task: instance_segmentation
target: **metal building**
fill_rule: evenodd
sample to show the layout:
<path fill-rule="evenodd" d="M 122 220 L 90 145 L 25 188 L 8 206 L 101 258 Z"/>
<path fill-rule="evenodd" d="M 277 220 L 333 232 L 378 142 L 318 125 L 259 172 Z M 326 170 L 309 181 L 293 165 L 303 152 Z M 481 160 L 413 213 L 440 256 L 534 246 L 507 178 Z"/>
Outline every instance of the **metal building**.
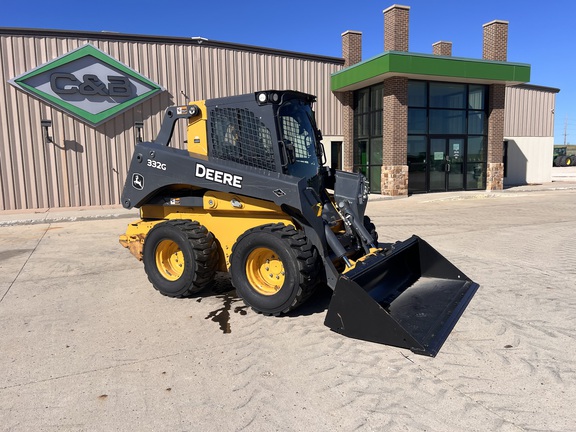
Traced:
<path fill-rule="evenodd" d="M 394 5 L 384 11 L 384 53 L 363 62 L 361 32 L 349 31 L 342 34 L 342 58 L 338 58 L 193 38 L 134 35 L 101 32 L 0 28 L 0 100 L 4 109 L 0 110 L 0 211 L 52 208 L 118 205 L 135 141 L 155 139 L 166 107 L 191 101 L 271 89 L 291 89 L 318 95 L 317 120 L 322 132 L 329 165 L 366 173 L 374 192 L 391 195 L 448 190 L 500 189 L 505 185 L 546 182 L 551 180 L 555 94 L 560 90 L 528 84 L 531 65 L 507 62 L 508 22 L 497 20 L 483 25 L 483 59 L 452 58 L 452 42 L 435 42 L 432 54 L 408 53 L 409 6 Z M 172 145 L 184 148 L 184 124 L 175 134 Z M 465 126 L 453 131 L 454 116 Z M 439 94 L 444 95 L 440 106 L 431 100 Z M 450 120 L 437 119 L 438 115 L 449 115 Z M 437 131 L 437 125 L 451 126 Z"/>
<path fill-rule="evenodd" d="M 504 185 L 538 184 L 551 181 L 554 139 L 554 121 L 555 99 L 559 89 L 528 84 L 506 87 L 506 101 L 504 131 Z"/>
<path fill-rule="evenodd" d="M 203 38 L 181 38 L 51 30 L 0 28 L 0 100 L 4 109 L 0 110 L 0 210 L 38 209 L 43 208 L 117 205 L 134 145 L 138 137 L 149 141 L 157 135 L 165 107 L 185 102 L 269 89 L 293 89 L 318 95 L 317 121 L 324 133 L 327 152 L 341 141 L 342 113 L 336 98 L 330 91 L 330 76 L 344 64 L 343 59 L 207 40 Z M 173 145 L 181 145 L 185 139 L 183 126 L 174 136 Z"/>

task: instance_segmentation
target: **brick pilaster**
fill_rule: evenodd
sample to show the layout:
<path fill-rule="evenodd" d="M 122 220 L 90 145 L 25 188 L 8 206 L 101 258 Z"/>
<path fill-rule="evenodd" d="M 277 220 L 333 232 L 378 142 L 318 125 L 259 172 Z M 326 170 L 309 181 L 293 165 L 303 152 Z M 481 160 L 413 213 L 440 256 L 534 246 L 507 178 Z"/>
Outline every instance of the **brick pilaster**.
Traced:
<path fill-rule="evenodd" d="M 507 50 L 508 28 L 508 21 L 495 20 L 483 25 L 483 59 L 499 61 L 507 61 Z"/>
<path fill-rule="evenodd" d="M 410 7 L 395 4 L 391 6 L 383 11 L 384 17 L 384 51 L 402 51 L 407 52 L 409 48 L 409 15 Z"/>
<path fill-rule="evenodd" d="M 348 67 L 354 64 L 359 63 L 362 59 L 362 33 L 357 31 L 352 31 L 350 30 L 342 33 L 342 56 L 345 61 L 344 68 Z"/>
<path fill-rule="evenodd" d="M 499 190 L 503 189 L 503 149 L 504 127 L 505 89 L 505 85 L 501 84 L 494 84 L 489 86 L 488 117 L 487 169 L 486 186 L 487 190 Z M 498 61 L 507 61 L 508 21 L 495 20 L 483 25 L 483 59 Z"/>
<path fill-rule="evenodd" d="M 382 194 L 396 196 L 408 195 L 408 184 L 407 149 L 407 132 L 408 110 L 407 102 L 408 96 L 408 79 L 403 77 L 393 77 L 384 81 L 383 112 L 383 152 L 382 181 L 381 188 Z"/>
<path fill-rule="evenodd" d="M 447 56 L 451 56 L 452 54 L 452 42 L 442 41 L 438 41 L 432 45 L 433 49 L 433 55 Z"/>
<path fill-rule="evenodd" d="M 488 114 L 487 159 L 488 164 L 487 181 L 487 189 L 492 190 L 501 190 L 503 187 L 503 153 L 505 97 L 505 84 L 494 84 L 489 86 Z"/>
<path fill-rule="evenodd" d="M 336 97 L 342 105 L 343 138 L 343 165 L 342 169 L 345 171 L 353 171 L 353 144 L 354 140 L 353 131 L 353 92 L 342 92 L 340 93 L 335 93 Z"/>
<path fill-rule="evenodd" d="M 353 170 L 353 116 L 353 92 L 342 92 L 335 95 L 342 105 L 343 109 L 343 170 L 348 171 Z M 342 56 L 345 61 L 344 67 L 348 67 L 353 65 L 362 61 L 362 33 L 357 31 L 349 31 L 342 33 Z"/>

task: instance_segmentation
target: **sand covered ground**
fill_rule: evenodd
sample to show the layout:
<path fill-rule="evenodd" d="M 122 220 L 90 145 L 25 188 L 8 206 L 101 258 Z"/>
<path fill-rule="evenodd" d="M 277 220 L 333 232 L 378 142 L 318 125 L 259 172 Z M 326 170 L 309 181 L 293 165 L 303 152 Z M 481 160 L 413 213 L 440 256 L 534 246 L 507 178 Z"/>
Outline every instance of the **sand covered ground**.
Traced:
<path fill-rule="evenodd" d="M 263 317 L 246 308 L 236 296 L 226 275 L 220 275 L 213 290 L 195 298 L 179 300 L 163 297 L 149 285 L 142 266 L 116 241 L 129 219 L 121 218 L 0 226 L 0 430 L 5 431 L 437 431 L 573 431 L 576 390 L 576 189 L 488 193 L 432 194 L 392 200 L 374 200 L 367 207 L 383 241 L 390 242 L 418 234 L 481 286 L 436 358 L 422 357 L 402 349 L 345 338 L 322 325 L 331 292 L 323 289 L 290 317 Z"/>

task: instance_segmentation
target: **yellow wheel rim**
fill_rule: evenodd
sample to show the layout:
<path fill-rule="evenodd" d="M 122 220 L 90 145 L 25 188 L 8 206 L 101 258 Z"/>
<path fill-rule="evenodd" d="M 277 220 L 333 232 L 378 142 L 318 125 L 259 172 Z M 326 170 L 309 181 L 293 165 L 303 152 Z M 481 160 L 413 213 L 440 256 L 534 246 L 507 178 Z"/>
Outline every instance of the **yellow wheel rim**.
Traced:
<path fill-rule="evenodd" d="M 285 271 L 284 266 L 281 260 L 272 250 L 265 248 L 257 248 L 250 253 L 246 262 L 246 275 L 249 283 L 257 292 L 263 295 L 275 295 L 282 287 L 285 280 Z"/>
<path fill-rule="evenodd" d="M 184 256 L 177 243 L 171 240 L 163 240 L 157 246 L 155 254 L 155 260 L 158 271 L 164 278 L 170 281 L 176 281 L 184 274 Z"/>

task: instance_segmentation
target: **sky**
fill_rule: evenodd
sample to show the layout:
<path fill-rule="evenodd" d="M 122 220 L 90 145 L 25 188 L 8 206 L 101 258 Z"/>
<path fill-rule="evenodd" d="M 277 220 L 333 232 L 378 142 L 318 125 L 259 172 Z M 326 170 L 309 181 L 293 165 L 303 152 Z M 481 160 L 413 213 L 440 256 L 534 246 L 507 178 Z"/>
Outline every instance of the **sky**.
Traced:
<path fill-rule="evenodd" d="M 0 10 L 0 27 L 38 28 L 71 30 L 104 31 L 134 34 L 187 37 L 201 36 L 212 40 L 244 44 L 328 56 L 341 57 L 341 34 L 347 30 L 361 31 L 363 35 L 363 61 L 383 52 L 383 10 L 396 3 L 392 1 L 372 0 L 341 1 L 337 0 L 297 0 L 281 1 L 267 0 L 183 2 L 101 0 L 94 2 L 51 0 L 28 0 L 24 3 L 5 1 Z M 409 52 L 432 54 L 432 44 L 440 40 L 452 42 L 452 55 L 456 57 L 482 58 L 482 25 L 496 19 L 509 21 L 508 46 L 508 61 L 531 64 L 531 84 L 561 89 L 556 98 L 555 121 L 555 144 L 576 144 L 576 83 L 573 75 L 576 71 L 576 0 L 549 0 L 545 2 L 534 2 L 523 0 L 397 0 L 396 4 L 410 6 Z"/>

